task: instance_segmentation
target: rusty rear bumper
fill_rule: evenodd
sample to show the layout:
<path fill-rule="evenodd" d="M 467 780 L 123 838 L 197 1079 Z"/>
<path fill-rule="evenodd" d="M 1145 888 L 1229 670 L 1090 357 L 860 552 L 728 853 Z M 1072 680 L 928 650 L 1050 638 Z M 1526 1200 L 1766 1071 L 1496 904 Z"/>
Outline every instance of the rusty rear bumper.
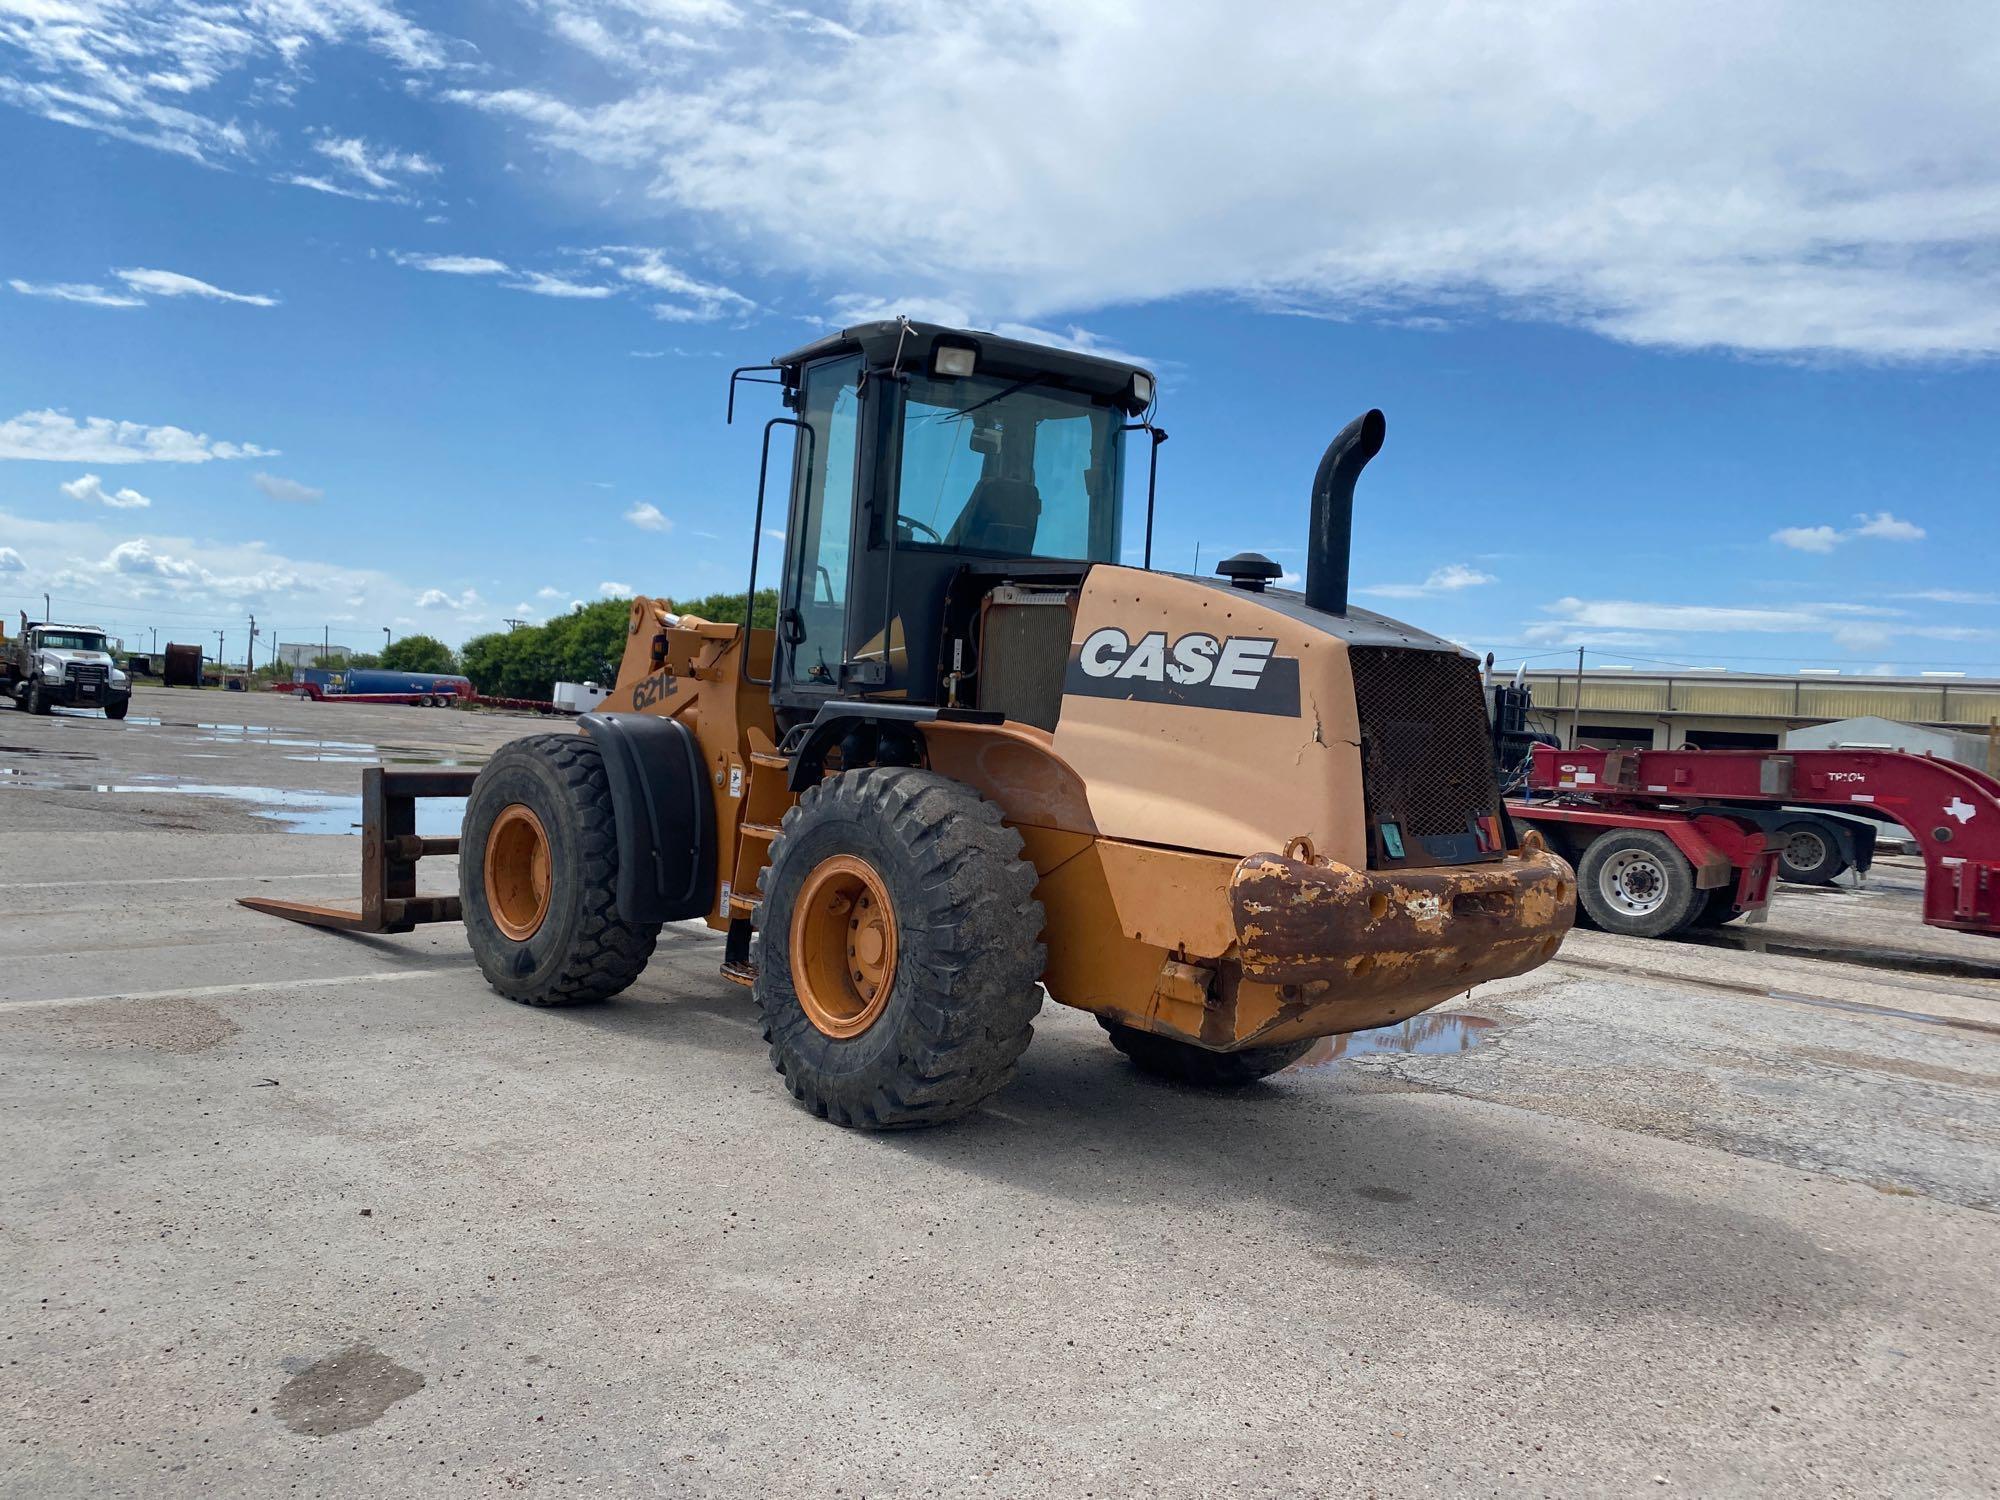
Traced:
<path fill-rule="evenodd" d="M 1274 854 L 1253 855 L 1239 863 L 1228 888 L 1244 981 L 1276 987 L 1280 1006 L 1258 1040 L 1322 1035 L 1374 1026 L 1415 1013 L 1482 982 L 1527 972 L 1553 956 L 1575 918 L 1575 880 L 1569 865 L 1546 849 L 1530 846 L 1493 863 L 1377 872 Z"/>

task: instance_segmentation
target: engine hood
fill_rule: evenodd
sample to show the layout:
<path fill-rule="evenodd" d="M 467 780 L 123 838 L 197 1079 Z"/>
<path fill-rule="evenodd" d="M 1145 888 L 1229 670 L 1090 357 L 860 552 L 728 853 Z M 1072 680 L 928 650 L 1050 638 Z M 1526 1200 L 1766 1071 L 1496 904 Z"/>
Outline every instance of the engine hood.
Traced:
<path fill-rule="evenodd" d="M 1271 587 L 1259 591 L 1242 589 L 1218 578 L 1173 574 L 1166 575 L 1228 597 L 1237 604 L 1261 606 L 1298 624 L 1355 645 L 1434 650 L 1468 657 L 1476 654 L 1461 645 L 1386 616 L 1352 606 L 1341 614 L 1311 608 L 1301 592 Z"/>
<path fill-rule="evenodd" d="M 108 669 L 116 666 L 108 652 L 73 650 L 75 649 L 42 647 L 37 649 L 36 654 L 45 663 L 54 663 L 66 667 L 70 665 L 101 665 Z"/>

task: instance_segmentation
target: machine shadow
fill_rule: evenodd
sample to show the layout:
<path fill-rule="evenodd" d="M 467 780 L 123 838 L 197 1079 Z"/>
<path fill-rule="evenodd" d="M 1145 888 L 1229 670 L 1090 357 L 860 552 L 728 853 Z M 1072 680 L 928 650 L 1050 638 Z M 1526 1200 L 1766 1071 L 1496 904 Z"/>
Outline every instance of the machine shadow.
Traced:
<path fill-rule="evenodd" d="M 1536 1142 L 1511 1125 L 1520 1112 L 1407 1086 L 1383 1086 L 1355 1070 L 1317 1070 L 1223 1095 L 1151 1079 L 1087 1035 L 1040 1026 L 1014 1084 L 955 1127 L 882 1136 L 883 1145 L 952 1176 L 967 1172 L 1036 1196 L 1065 1199 L 1098 1215 L 1151 1212 L 1165 1228 L 1222 1207 L 1266 1215 L 1277 1235 L 1296 1234 L 1328 1268 L 1379 1266 L 1425 1282 L 1429 1292 L 1458 1302 L 1511 1310 L 1554 1305 L 1587 1324 L 1665 1318 L 1727 1327 L 1733 1336 L 1827 1320 L 1862 1295 L 1859 1269 L 1792 1226 L 1762 1214 L 1653 1188 L 1567 1149 L 1564 1131 L 1548 1131 Z M 1811 1306 L 1800 1305 L 1800 1285 L 1813 1287 Z"/>

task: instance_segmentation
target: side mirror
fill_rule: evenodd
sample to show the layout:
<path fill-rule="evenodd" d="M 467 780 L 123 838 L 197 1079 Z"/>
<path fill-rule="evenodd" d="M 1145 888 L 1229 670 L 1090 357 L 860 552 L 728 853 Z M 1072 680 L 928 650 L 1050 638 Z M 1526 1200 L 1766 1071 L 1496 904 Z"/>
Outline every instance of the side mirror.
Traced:
<path fill-rule="evenodd" d="M 795 646 L 804 642 L 806 634 L 803 618 L 796 609 L 788 608 L 781 612 L 778 619 L 778 630 L 780 638 L 787 644 Z"/>

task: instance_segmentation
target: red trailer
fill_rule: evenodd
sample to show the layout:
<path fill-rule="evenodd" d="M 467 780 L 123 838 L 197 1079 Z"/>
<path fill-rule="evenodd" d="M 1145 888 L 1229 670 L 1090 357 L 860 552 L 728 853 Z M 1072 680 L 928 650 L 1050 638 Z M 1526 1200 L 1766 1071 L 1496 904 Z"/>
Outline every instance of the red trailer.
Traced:
<path fill-rule="evenodd" d="M 2000 781 L 1959 763 L 1894 751 L 1567 750 L 1539 744 L 1533 748 L 1527 795 L 1507 801 L 1513 820 L 1535 830 L 1577 867 L 1580 909 L 1600 927 L 1632 935 L 1659 936 L 1764 910 L 1777 853 L 1764 837 L 1776 808 L 1819 807 L 1859 810 L 1900 823 L 1915 838 L 1926 863 L 1924 918 L 1931 925 L 2000 936 Z"/>

